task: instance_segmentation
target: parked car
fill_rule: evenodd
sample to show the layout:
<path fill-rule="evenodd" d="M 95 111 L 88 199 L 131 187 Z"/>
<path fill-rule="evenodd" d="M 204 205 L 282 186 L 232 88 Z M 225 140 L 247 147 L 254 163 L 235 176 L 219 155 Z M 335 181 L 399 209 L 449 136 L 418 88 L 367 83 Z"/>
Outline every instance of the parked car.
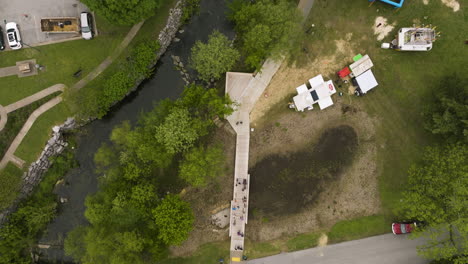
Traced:
<path fill-rule="evenodd" d="M 87 40 L 89 40 L 93 38 L 93 33 L 92 29 L 93 27 L 92 18 L 91 14 L 86 12 L 82 12 L 80 17 L 81 23 L 81 33 L 83 38 Z"/>
<path fill-rule="evenodd" d="M 5 48 L 4 38 L 3 33 L 2 27 L 0 25 L 0 50 L 4 50 Z"/>
<path fill-rule="evenodd" d="M 5 25 L 6 30 L 8 43 L 11 49 L 15 50 L 20 49 L 22 48 L 21 39 L 20 33 L 17 24 L 14 22 L 10 22 Z"/>
<path fill-rule="evenodd" d="M 402 234 L 410 233 L 416 228 L 417 224 L 417 222 L 394 222 L 396 223 L 392 223 L 392 230 L 393 234 L 397 235 Z"/>

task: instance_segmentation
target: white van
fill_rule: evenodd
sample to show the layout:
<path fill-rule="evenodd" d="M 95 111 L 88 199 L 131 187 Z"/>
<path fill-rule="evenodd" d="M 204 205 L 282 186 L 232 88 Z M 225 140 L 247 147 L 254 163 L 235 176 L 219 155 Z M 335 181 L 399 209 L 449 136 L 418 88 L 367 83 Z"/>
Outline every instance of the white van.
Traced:
<path fill-rule="evenodd" d="M 93 31 L 92 33 L 93 27 L 91 14 L 90 14 L 86 12 L 82 12 L 81 15 L 80 19 L 81 21 L 81 33 L 83 38 L 87 40 L 89 40 L 93 38 Z"/>

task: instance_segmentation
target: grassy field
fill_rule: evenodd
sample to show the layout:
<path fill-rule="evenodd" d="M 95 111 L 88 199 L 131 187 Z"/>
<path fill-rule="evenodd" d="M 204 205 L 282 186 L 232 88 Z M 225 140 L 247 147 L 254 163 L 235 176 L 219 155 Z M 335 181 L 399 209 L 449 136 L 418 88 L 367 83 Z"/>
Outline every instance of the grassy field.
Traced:
<path fill-rule="evenodd" d="M 10 162 L 0 173 L 0 210 L 7 208 L 14 200 L 17 197 L 21 183 L 22 171 L 12 164 Z"/>
<path fill-rule="evenodd" d="M 72 75 L 80 69 L 82 70 L 81 78 L 83 77 L 97 66 L 116 48 L 128 31 L 130 27 L 125 27 L 113 26 L 104 20 L 97 17 L 97 24 L 100 35 L 91 41 L 83 40 L 77 40 L 31 48 L 27 48 L 16 51 L 9 51 L 0 53 L 0 67 L 12 66 L 17 61 L 32 59 L 36 59 L 38 64 L 45 66 L 45 70 L 34 76 L 22 78 L 16 76 L 12 76 L 0 78 L 0 104 L 4 106 L 17 101 L 23 98 L 57 83 L 61 83 L 70 86 L 79 80 Z"/>
<path fill-rule="evenodd" d="M 52 133 L 52 127 L 56 125 L 62 124 L 67 116 L 71 116 L 72 113 L 69 110 L 67 105 L 63 102 L 62 102 L 57 105 L 37 118 L 34 124 L 29 131 L 16 151 L 15 155 L 22 159 L 26 161 L 26 164 L 29 164 L 36 160 L 42 151 L 47 141 L 50 137 Z"/>
<path fill-rule="evenodd" d="M 8 115 L 8 121 L 6 125 L 2 131 L 0 131 L 0 156 L 3 156 L 14 139 L 23 126 L 25 122 L 29 117 L 33 111 L 51 99 L 60 94 L 60 92 L 52 94 L 41 99 L 29 105 L 19 109 L 13 112 Z"/>
<path fill-rule="evenodd" d="M 383 215 L 376 215 L 372 216 L 367 216 L 354 219 L 350 220 L 341 221 L 335 224 L 328 233 L 329 242 L 334 243 L 351 240 L 378 235 L 386 233 L 390 233 L 391 229 L 389 224 Z"/>
<path fill-rule="evenodd" d="M 82 71 L 81 77 L 83 77 L 98 65 L 110 54 L 121 41 L 126 34 L 130 27 L 114 26 L 99 17 L 96 17 L 98 28 L 100 35 L 91 41 L 81 40 L 77 40 L 25 49 L 0 53 L 0 67 L 10 66 L 15 64 L 16 61 L 31 59 L 36 59 L 37 63 L 45 66 L 45 70 L 34 76 L 22 78 L 16 76 L 12 76 L 0 78 L 0 104 L 4 106 L 10 104 L 55 84 L 62 83 L 69 87 L 80 79 L 73 77 L 73 73 L 81 69 Z M 63 122 L 71 113 L 66 103 L 60 103 L 37 119 L 35 123 L 21 144 L 16 153 L 21 158 L 29 163 L 35 160 L 41 151 L 51 132 L 51 127 Z M 10 126 L 10 118 L 9 118 L 6 129 Z M 9 115 L 18 115 L 14 112 Z M 1 142 L 8 145 L 7 141 Z M 16 124 L 21 128 L 22 124 Z M 33 104 L 36 108 L 40 106 Z"/>
<path fill-rule="evenodd" d="M 462 74 L 468 60 L 468 50 L 464 42 L 468 32 L 468 27 L 461 27 L 467 22 L 464 7 L 458 12 L 454 12 L 439 1 L 431 1 L 427 6 L 420 1 L 406 1 L 402 9 L 396 10 L 381 2 L 377 2 L 369 7 L 368 1 L 334 1 L 316 0 L 306 25 L 315 24 L 314 33 L 309 35 L 305 44 L 310 52 L 309 56 L 317 56 L 321 54 L 332 54 L 338 51 L 333 40 L 344 39 L 347 34 L 352 33 L 351 39 L 348 43 L 356 53 L 369 54 L 374 63 L 373 71 L 379 84 L 375 91 L 363 98 L 350 98 L 353 102 L 361 106 L 373 116 L 381 120 L 377 133 L 376 140 L 379 144 L 378 161 L 381 201 L 387 221 L 394 217 L 393 211 L 400 198 L 400 194 L 405 186 L 408 168 L 413 163 L 419 161 L 422 149 L 429 144 L 437 142 L 437 138 L 430 135 L 424 130 L 421 113 L 424 108 L 429 93 L 442 77 L 456 73 Z M 416 24 L 431 24 L 441 31 L 442 37 L 434 43 L 433 49 L 429 52 L 401 52 L 380 49 L 381 41 L 377 41 L 373 31 L 374 20 L 378 15 L 388 19 L 388 23 L 394 23 L 396 28 L 383 40 L 387 42 L 392 40 L 398 29 Z M 343 61 L 343 67 L 350 63 L 354 54 L 346 54 L 350 61 Z"/>

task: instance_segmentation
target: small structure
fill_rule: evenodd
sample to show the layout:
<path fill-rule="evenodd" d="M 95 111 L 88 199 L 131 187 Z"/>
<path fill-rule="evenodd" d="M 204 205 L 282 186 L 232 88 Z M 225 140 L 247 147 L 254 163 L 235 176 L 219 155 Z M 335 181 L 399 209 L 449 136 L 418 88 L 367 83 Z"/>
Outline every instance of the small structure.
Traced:
<path fill-rule="evenodd" d="M 349 68 L 351 71 L 350 77 L 356 77 L 362 74 L 368 70 L 372 67 L 373 67 L 373 64 L 369 56 L 367 55 L 365 55 L 361 57 L 361 58 L 350 65 Z"/>
<path fill-rule="evenodd" d="M 386 49 L 394 49 L 400 51 L 428 51 L 432 49 L 432 44 L 436 39 L 435 28 L 422 27 L 424 28 L 401 28 L 398 32 L 398 34 L 394 40 L 390 43 L 382 43 L 381 48 Z"/>
<path fill-rule="evenodd" d="M 353 93 L 358 96 L 362 95 L 366 93 L 378 85 L 377 81 L 374 76 L 371 70 L 373 66 L 373 62 L 367 54 L 363 56 L 356 56 L 353 58 L 354 62 L 348 67 L 346 67 L 337 72 L 337 75 L 346 83 L 350 80 L 353 85 L 349 89 L 350 93 Z"/>
<path fill-rule="evenodd" d="M 80 30 L 80 26 L 79 19 L 75 17 L 53 17 L 51 18 L 42 18 L 41 21 L 41 30 L 42 32 L 53 33 L 78 33 Z"/>
<path fill-rule="evenodd" d="M 312 110 L 315 103 L 319 103 L 318 104 L 321 110 L 322 110 L 334 104 L 330 96 L 336 93 L 335 86 L 331 80 L 325 82 L 322 75 L 318 75 L 308 81 L 311 87 L 309 90 L 306 84 L 304 84 L 296 88 L 298 94 L 293 98 L 294 106 L 297 111 Z"/>
<path fill-rule="evenodd" d="M 22 63 L 18 65 L 18 69 L 20 73 L 25 74 L 29 73 L 31 72 L 31 68 L 29 62 L 24 62 L 26 63 Z"/>

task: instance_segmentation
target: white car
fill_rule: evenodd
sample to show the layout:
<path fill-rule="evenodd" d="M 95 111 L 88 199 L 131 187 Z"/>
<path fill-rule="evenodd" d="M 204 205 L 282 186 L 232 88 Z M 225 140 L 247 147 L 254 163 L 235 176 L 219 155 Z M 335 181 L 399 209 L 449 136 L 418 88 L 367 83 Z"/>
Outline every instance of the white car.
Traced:
<path fill-rule="evenodd" d="M 92 39 L 93 38 L 92 25 L 92 19 L 90 14 L 86 12 L 82 12 L 80 17 L 81 25 L 81 31 L 83 39 L 88 40 Z"/>
<path fill-rule="evenodd" d="M 6 24 L 5 29 L 6 27 L 7 40 L 9 45 L 11 49 L 15 50 L 22 49 L 21 38 L 17 24 L 14 22 L 10 22 Z"/>

